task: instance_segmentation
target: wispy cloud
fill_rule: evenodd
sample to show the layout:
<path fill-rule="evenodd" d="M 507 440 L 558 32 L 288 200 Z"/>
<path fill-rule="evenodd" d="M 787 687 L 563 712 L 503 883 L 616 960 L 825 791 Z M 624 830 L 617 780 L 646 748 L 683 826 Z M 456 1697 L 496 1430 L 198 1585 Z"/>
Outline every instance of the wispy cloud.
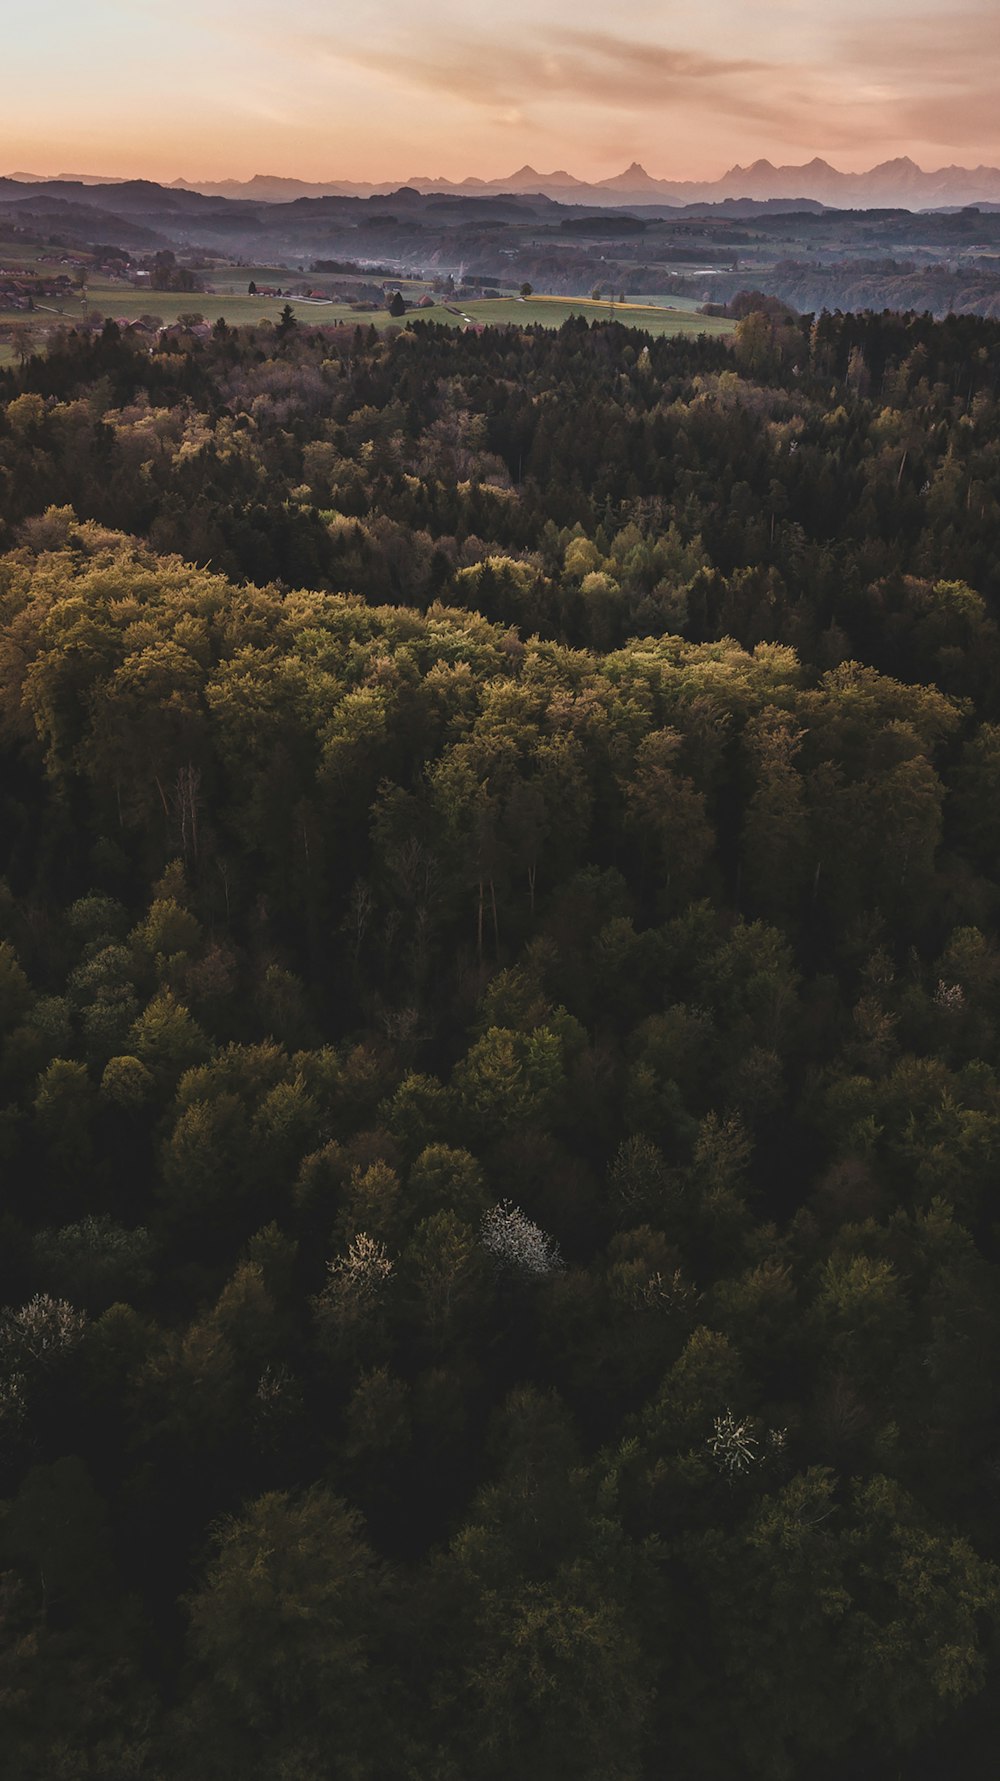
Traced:
<path fill-rule="evenodd" d="M 986 4 L 922 15 L 903 10 L 873 15 L 835 32 L 833 38 L 837 60 L 849 65 L 881 69 L 894 77 L 902 87 L 916 84 L 980 86 L 1000 64 L 1000 11 L 993 0 Z"/>
<path fill-rule="evenodd" d="M 892 135 L 944 146 L 995 148 L 1000 144 L 1000 107 L 996 96 L 1000 82 L 1000 13 L 995 0 L 986 0 L 982 5 L 921 15 L 874 16 L 836 34 L 834 42 L 836 64 L 875 87 L 871 102 L 881 106 L 885 125 Z"/>
<path fill-rule="evenodd" d="M 761 90 L 801 78 L 801 71 L 761 58 L 729 57 L 646 42 L 606 32 L 549 29 L 538 33 L 530 43 L 501 41 L 484 31 L 430 37 L 424 29 L 408 38 L 358 47 L 330 41 L 325 46 L 330 55 L 405 85 L 494 110 L 522 111 L 539 103 L 561 101 L 591 107 L 656 111 L 687 104 L 747 121 L 774 121 L 775 102 L 761 97 Z M 791 119 L 808 103 L 791 95 L 778 103 L 778 112 Z"/>
<path fill-rule="evenodd" d="M 866 157 L 905 151 L 1000 155 L 1000 2 L 965 0 L 957 13 L 913 11 L 912 0 L 870 0 L 867 16 L 849 0 L 828 0 L 822 9 L 799 0 L 703 0 L 703 14 L 676 13 L 676 40 L 664 41 L 672 10 L 640 0 L 620 0 L 621 29 L 605 27 L 592 0 L 537 0 L 538 18 L 528 21 L 522 0 L 502 15 L 469 11 L 454 0 L 428 0 L 420 12 L 389 12 L 359 0 L 359 10 L 329 30 L 321 0 L 297 0 L 279 22 L 263 0 L 217 0 L 210 26 L 246 54 L 251 42 L 274 74 L 276 108 L 288 93 L 296 116 L 317 120 L 350 89 L 359 106 L 369 91 L 374 115 L 411 130 L 416 147 L 448 139 L 449 159 L 457 136 L 522 133 L 526 155 L 551 150 L 565 159 L 579 143 L 613 139 L 676 168 L 678 147 L 703 157 L 804 159 L 813 152 L 839 154 L 860 165 Z"/>

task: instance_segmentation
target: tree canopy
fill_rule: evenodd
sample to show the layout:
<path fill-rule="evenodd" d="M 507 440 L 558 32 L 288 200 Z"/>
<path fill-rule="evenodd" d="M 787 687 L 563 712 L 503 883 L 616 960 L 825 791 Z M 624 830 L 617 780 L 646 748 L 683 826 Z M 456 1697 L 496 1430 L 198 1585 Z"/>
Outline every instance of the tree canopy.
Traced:
<path fill-rule="evenodd" d="M 542 331 L 242 329 L 141 350 L 112 327 L 0 375 L 0 1158 L 0 1602 L 0 1730 L 19 1776 L 535 1777 L 726 1780 L 992 1774 L 996 1741 L 998 1261 L 994 1185 L 1000 1148 L 998 326 L 969 317 L 821 316 L 809 325 L 753 310 L 734 343 L 651 341 L 614 325 Z"/>

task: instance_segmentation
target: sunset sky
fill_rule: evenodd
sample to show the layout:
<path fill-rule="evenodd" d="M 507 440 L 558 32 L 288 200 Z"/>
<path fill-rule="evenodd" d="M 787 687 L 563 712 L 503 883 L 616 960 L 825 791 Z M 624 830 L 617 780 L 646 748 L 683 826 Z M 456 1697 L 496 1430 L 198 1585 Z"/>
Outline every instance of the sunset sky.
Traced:
<path fill-rule="evenodd" d="M 1000 0 L 972 0 L 956 10 L 892 0 L 706 0 L 694 6 L 661 0 L 511 0 L 503 6 L 440 0 L 404 6 L 325 0 L 107 0 L 36 0 L 12 14 L 3 43 L 0 169 L 194 179 L 274 173 L 313 179 L 497 176 L 528 162 L 544 172 L 563 166 L 581 177 L 604 178 L 638 158 L 655 176 L 709 178 L 740 160 L 803 161 L 818 153 L 848 171 L 905 153 L 924 165 L 1000 163 Z"/>

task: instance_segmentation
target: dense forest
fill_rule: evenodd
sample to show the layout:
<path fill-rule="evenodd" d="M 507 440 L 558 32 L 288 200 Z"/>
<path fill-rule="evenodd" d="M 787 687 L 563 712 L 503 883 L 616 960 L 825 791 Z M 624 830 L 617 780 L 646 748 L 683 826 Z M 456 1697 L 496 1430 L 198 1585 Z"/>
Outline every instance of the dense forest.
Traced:
<path fill-rule="evenodd" d="M 890 315 L 793 317 L 749 312 L 733 342 L 651 340 L 614 324 L 528 330 L 227 328 L 145 349 L 110 325 L 0 374 L 0 1733 L 5 1773 L 26 1781 L 322 1781 L 871 1781 L 994 1774 L 998 1724 L 1000 1285 L 1000 322 Z"/>

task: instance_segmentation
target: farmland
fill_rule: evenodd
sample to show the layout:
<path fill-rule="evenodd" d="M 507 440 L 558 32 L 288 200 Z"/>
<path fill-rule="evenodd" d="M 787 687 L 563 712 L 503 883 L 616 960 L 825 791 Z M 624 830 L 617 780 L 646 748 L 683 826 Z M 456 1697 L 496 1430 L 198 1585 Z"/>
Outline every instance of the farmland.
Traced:
<path fill-rule="evenodd" d="M 669 306 L 664 301 L 615 303 L 603 300 L 536 295 L 529 298 L 489 298 L 461 305 L 461 314 L 476 322 L 497 325 L 512 323 L 520 326 L 535 324 L 557 328 L 571 317 L 582 316 L 589 321 L 616 320 L 627 326 L 643 329 L 656 336 L 705 335 L 717 336 L 731 333 L 734 325 L 725 319 L 704 317 L 694 309 Z M 437 319 L 441 305 L 432 310 L 420 312 L 430 319 Z"/>
<path fill-rule="evenodd" d="M 610 292 L 619 286 L 606 284 L 607 296 L 594 297 L 560 289 L 558 277 L 527 298 L 513 294 L 519 280 L 511 268 L 495 279 L 469 277 L 468 295 L 444 293 L 441 273 L 434 279 L 400 269 L 391 277 L 375 262 L 346 261 L 351 271 L 306 271 L 310 256 L 287 251 L 273 256 L 181 255 L 205 289 L 160 289 L 157 284 L 172 284 L 173 253 L 163 278 L 153 259 L 133 260 L 127 272 L 109 264 L 105 249 L 40 241 L 23 232 L 7 234 L 0 242 L 0 260 L 19 277 L 42 281 L 31 310 L 19 312 L 21 342 L 42 351 L 56 326 L 106 319 L 168 326 L 189 317 L 236 326 L 276 322 L 287 302 L 302 323 L 372 326 L 378 331 L 403 325 L 412 318 L 458 329 L 467 325 L 559 328 L 569 317 L 582 317 L 589 322 L 616 320 L 657 337 L 724 336 L 733 330 L 728 320 L 700 315 L 696 298 L 662 289 L 617 302 Z M 399 288 L 410 307 L 405 319 L 389 316 L 386 296 Z M 9 334 L 5 358 L 17 355 L 18 343 Z M 497 295 L 473 294 L 497 283 Z M 303 293 L 312 286 L 317 296 L 289 295 L 290 291 Z M 0 341 L 6 332 L 0 315 Z M 61 278 L 63 289 L 50 288 Z"/>
<path fill-rule="evenodd" d="M 71 324 L 89 314 L 130 322 L 152 315 L 165 325 L 194 314 L 213 322 L 220 317 L 233 326 L 276 321 L 287 301 L 302 323 L 352 323 L 381 329 L 405 325 L 405 320 L 391 317 L 386 309 L 359 309 L 344 301 L 246 295 L 247 274 L 240 268 L 240 290 L 219 288 L 225 283 L 236 284 L 233 275 L 218 275 L 216 288 L 208 292 L 159 292 L 105 279 L 89 280 L 85 298 L 77 294 L 37 307 L 30 317 L 33 342 L 40 345 L 51 326 Z M 656 336 L 719 336 L 731 333 L 733 324 L 721 318 L 706 317 L 665 298 L 639 303 L 535 295 L 526 299 L 514 297 L 483 298 L 467 302 L 438 300 L 433 306 L 407 312 L 406 320 L 428 321 L 454 327 L 473 324 L 560 327 L 569 317 L 582 316 L 589 321 L 616 320 Z M 272 275 L 276 279 L 295 276 L 277 269 Z"/>
<path fill-rule="evenodd" d="M 583 316 L 590 321 L 616 320 L 659 336 L 727 334 L 732 328 L 732 323 L 662 303 L 624 303 L 537 295 L 527 299 L 512 297 L 485 298 L 469 302 L 439 301 L 429 308 L 408 312 L 407 318 L 460 326 L 467 320 L 488 325 L 539 325 L 556 328 L 572 316 Z M 163 293 L 95 282 L 90 283 L 88 295 L 90 310 L 133 321 L 146 314 L 156 314 L 165 324 L 196 312 L 212 322 L 221 316 L 230 326 L 277 319 L 287 301 L 302 322 L 353 322 L 381 328 L 403 324 L 384 309 L 367 311 L 336 300 L 319 302 L 297 298 L 251 296 L 218 289 L 209 293 Z"/>

